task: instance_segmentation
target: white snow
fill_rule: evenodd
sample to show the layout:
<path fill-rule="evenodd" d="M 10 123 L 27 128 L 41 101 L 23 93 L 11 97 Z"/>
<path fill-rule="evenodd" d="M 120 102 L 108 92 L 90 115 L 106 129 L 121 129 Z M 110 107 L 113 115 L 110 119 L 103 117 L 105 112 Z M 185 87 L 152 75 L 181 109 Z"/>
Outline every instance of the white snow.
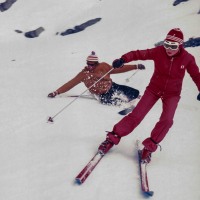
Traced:
<path fill-rule="evenodd" d="M 142 140 L 148 137 L 160 115 L 162 103 L 158 102 L 132 134 L 122 139 L 121 143 L 112 149 L 103 159 L 83 185 L 79 186 L 74 184 L 74 179 L 96 152 L 98 146 L 105 139 L 106 131 L 112 130 L 113 125 L 122 118 L 116 113 L 122 108 L 105 106 L 94 100 L 78 99 L 55 118 L 54 124 L 46 123 L 47 117 L 54 115 L 74 99 L 66 98 L 70 94 L 81 94 L 86 88 L 81 84 L 56 99 L 48 99 L 47 94 L 53 91 L 76 75 L 85 65 L 85 60 L 92 50 L 96 51 L 100 60 L 111 64 L 114 59 L 131 50 L 150 48 L 157 42 L 163 40 L 170 28 L 178 27 L 182 29 L 187 40 L 191 37 L 200 37 L 200 17 L 197 13 L 199 9 L 199 0 L 192 0 L 174 7 L 171 0 L 160 1 L 156 0 L 141 0 L 137 1 L 129 0 L 118 1 L 114 0 L 61 0 L 57 1 L 49 0 L 35 1 L 19 0 L 10 9 L 0 14 L 0 138 L 0 200 L 7 200 L 98 200 L 145 199 L 140 192 L 139 174 L 135 144 L 137 139 Z M 200 102 L 195 99 L 199 92 L 187 73 L 184 80 L 181 100 L 175 116 L 174 124 L 162 144 L 162 151 L 157 151 L 153 156 L 152 162 L 148 167 L 150 189 L 155 191 L 153 200 L 164 200 L 196 200 L 200 199 L 200 175 L 199 171 L 200 165 L 200 125 L 199 120 Z M 120 84 L 126 84 L 138 89 L 143 93 L 153 72 L 153 61 L 140 62 L 146 66 L 146 70 L 138 72 L 129 82 L 124 81 L 134 72 L 125 73 L 112 76 L 113 80 Z M 97 17 L 102 17 L 101 21 L 79 33 L 63 37 L 55 34 Z M 42 26 L 46 30 L 37 38 L 29 39 L 13 31 L 17 29 L 27 32 Z M 200 67 L 200 47 L 186 49 L 196 57 L 196 62 Z"/>

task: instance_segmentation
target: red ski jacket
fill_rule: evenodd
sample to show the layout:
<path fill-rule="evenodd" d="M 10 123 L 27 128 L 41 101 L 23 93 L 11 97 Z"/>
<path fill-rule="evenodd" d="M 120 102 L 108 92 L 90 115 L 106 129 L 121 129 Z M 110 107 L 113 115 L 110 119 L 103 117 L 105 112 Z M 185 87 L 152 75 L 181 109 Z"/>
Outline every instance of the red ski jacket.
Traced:
<path fill-rule="evenodd" d="M 182 88 L 183 79 L 186 71 L 187 70 L 197 87 L 200 92 L 200 74 L 199 69 L 197 65 L 193 56 L 189 53 L 181 46 L 179 53 L 172 57 L 169 57 L 166 53 L 164 46 L 159 46 L 151 49 L 141 50 L 132 51 L 123 55 L 122 57 L 126 63 L 131 61 L 142 60 L 153 60 L 155 65 L 154 72 L 152 76 L 149 85 L 146 87 L 159 96 L 169 96 L 180 95 Z"/>

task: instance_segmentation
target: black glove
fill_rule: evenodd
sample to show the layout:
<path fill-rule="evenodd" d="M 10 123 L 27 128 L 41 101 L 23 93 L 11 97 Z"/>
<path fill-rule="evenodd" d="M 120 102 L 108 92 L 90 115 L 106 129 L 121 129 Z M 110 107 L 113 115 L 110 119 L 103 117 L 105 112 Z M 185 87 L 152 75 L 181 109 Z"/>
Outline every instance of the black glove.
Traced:
<path fill-rule="evenodd" d="M 121 58 L 119 59 L 114 60 L 112 64 L 113 68 L 119 68 L 123 67 L 124 63 L 125 63 L 124 59 Z"/>
<path fill-rule="evenodd" d="M 200 101 L 200 92 L 197 97 L 197 100 Z"/>
<path fill-rule="evenodd" d="M 137 67 L 137 69 L 142 70 L 146 69 L 144 68 L 146 67 L 142 64 L 138 64 Z"/>
<path fill-rule="evenodd" d="M 53 98 L 59 94 L 58 91 L 54 91 L 54 92 L 48 94 L 48 96 L 49 98 Z"/>

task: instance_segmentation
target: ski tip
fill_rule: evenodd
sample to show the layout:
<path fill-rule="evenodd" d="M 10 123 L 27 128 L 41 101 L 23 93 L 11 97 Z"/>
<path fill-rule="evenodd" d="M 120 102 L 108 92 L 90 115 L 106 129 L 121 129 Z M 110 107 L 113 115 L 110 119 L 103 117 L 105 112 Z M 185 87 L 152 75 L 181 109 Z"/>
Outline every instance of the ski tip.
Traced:
<path fill-rule="evenodd" d="M 81 185 L 82 183 L 80 179 L 78 178 L 75 179 L 75 184 Z"/>
<path fill-rule="evenodd" d="M 126 111 L 122 110 L 123 111 L 119 111 L 118 114 L 122 115 L 126 115 Z"/>
<path fill-rule="evenodd" d="M 132 113 L 132 111 L 135 107 L 136 106 L 133 106 L 126 108 L 118 112 L 118 114 L 122 115 L 126 115 L 130 113 L 131 111 Z"/>
<path fill-rule="evenodd" d="M 154 192 L 152 191 L 147 191 L 143 193 L 146 195 L 144 196 L 150 197 L 154 195 Z"/>

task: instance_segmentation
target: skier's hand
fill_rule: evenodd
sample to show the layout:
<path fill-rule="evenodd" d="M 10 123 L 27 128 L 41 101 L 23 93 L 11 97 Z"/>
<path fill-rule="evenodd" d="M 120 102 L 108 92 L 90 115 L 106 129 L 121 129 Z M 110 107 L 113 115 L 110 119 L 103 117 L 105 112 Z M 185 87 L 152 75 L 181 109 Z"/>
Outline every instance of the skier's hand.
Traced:
<path fill-rule="evenodd" d="M 120 59 L 118 59 L 114 60 L 112 64 L 113 68 L 119 68 L 123 67 L 123 66 L 125 62 L 121 57 Z"/>
<path fill-rule="evenodd" d="M 137 67 L 137 69 L 142 70 L 146 69 L 144 68 L 146 67 L 142 64 L 138 64 Z"/>
<path fill-rule="evenodd" d="M 197 97 L 197 100 L 200 101 L 200 91 Z"/>
<path fill-rule="evenodd" d="M 54 92 L 48 94 L 49 99 L 50 98 L 53 98 L 58 95 L 58 91 L 54 91 Z"/>

